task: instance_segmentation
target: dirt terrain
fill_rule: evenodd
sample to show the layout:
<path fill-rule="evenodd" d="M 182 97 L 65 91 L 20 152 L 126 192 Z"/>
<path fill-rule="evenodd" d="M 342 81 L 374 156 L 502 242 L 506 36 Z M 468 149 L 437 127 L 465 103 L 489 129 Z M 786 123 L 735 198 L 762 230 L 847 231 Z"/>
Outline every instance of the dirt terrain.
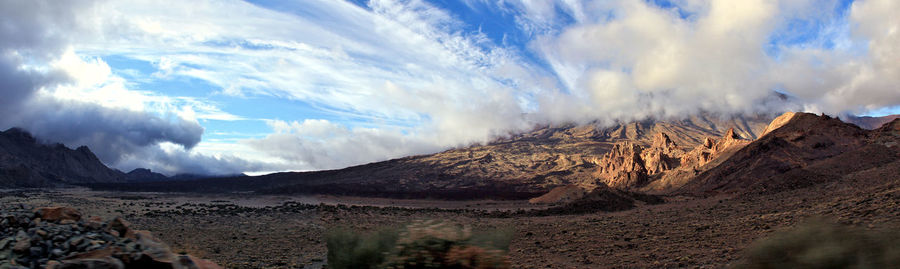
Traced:
<path fill-rule="evenodd" d="M 122 216 L 132 221 L 135 228 L 150 230 L 175 249 L 209 259 L 228 268 L 316 268 L 323 264 L 326 252 L 322 236 L 327 227 L 347 226 L 361 230 L 369 230 L 382 226 L 402 225 L 416 219 L 445 219 L 471 225 L 476 228 L 506 228 L 515 230 L 510 255 L 515 268 L 635 268 L 656 267 L 721 268 L 738 260 L 743 250 L 753 242 L 776 231 L 787 229 L 811 217 L 821 217 L 842 223 L 872 229 L 885 228 L 900 229 L 900 182 L 896 178 L 900 163 L 894 162 L 876 170 L 864 171 L 849 175 L 843 180 L 800 189 L 768 194 L 719 196 L 707 198 L 668 197 L 668 203 L 657 205 L 641 205 L 634 209 L 619 212 L 570 215 L 536 216 L 520 209 L 534 206 L 522 201 L 509 202 L 473 201 L 466 202 L 380 199 L 316 196 L 201 195 L 182 194 L 94 192 L 81 189 L 61 189 L 54 191 L 0 191 L 0 203 L 8 205 L 21 203 L 35 206 L 62 205 L 80 208 L 85 214 L 105 217 Z M 505 214 L 473 209 L 485 206 L 511 213 Z M 340 205 L 342 199 L 355 206 Z M 374 204 L 378 207 L 364 206 L 360 204 Z"/>

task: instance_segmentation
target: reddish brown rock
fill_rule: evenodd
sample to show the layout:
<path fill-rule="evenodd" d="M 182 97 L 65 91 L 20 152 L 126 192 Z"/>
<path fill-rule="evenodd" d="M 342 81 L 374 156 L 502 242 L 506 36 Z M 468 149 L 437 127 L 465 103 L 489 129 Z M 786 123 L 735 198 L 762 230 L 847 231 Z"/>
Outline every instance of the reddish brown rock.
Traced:
<path fill-rule="evenodd" d="M 85 222 L 85 226 L 92 229 L 98 230 L 103 227 L 103 219 L 98 216 L 90 216 Z"/>
<path fill-rule="evenodd" d="M 743 139 L 735 133 L 733 129 L 729 129 L 723 137 L 717 139 L 711 138 L 706 138 L 703 143 L 681 157 L 681 169 L 698 173 L 703 170 L 702 167 L 715 159 L 736 151 L 750 143 L 752 141 Z"/>
<path fill-rule="evenodd" d="M 131 223 L 119 217 L 116 217 L 108 223 L 108 228 L 111 232 L 115 232 L 121 237 L 131 238 L 134 239 L 134 232 L 130 227 Z"/>
<path fill-rule="evenodd" d="M 81 213 L 73 208 L 63 207 L 46 207 L 42 208 L 35 209 L 37 216 L 46 221 L 53 221 L 53 222 L 66 220 L 79 221 L 81 218 Z"/>
<path fill-rule="evenodd" d="M 679 148 L 669 137 L 667 134 L 660 132 L 655 135 L 650 147 L 642 151 L 641 157 L 648 175 L 654 175 L 676 168 L 679 164 L 679 157 L 684 154 L 684 151 Z"/>
<path fill-rule="evenodd" d="M 616 143 L 613 147 L 600 161 L 600 167 L 596 174 L 600 180 L 608 186 L 615 188 L 625 189 L 645 184 L 648 178 L 648 174 L 641 157 L 642 149 L 640 146 L 628 141 Z"/>

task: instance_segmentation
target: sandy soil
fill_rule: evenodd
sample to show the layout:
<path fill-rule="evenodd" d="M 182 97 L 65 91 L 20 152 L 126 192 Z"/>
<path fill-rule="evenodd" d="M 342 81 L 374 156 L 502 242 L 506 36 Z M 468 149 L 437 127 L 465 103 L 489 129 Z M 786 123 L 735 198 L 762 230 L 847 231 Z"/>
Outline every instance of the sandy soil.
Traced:
<path fill-rule="evenodd" d="M 480 228 L 510 228 L 515 230 L 510 255 L 515 268 L 722 268 L 739 259 L 743 250 L 755 241 L 776 231 L 787 229 L 811 217 L 820 217 L 847 224 L 868 228 L 900 229 L 900 180 L 887 180 L 877 184 L 832 184 L 772 194 L 720 196 L 702 199 L 672 198 L 670 202 L 662 205 L 646 205 L 623 212 L 537 217 L 522 215 L 509 217 L 472 209 L 515 210 L 534 207 L 522 201 L 473 201 L 469 202 L 379 199 L 321 196 L 258 196 L 242 194 L 222 195 L 195 195 L 156 193 L 118 193 L 89 191 L 84 189 L 62 189 L 51 191 L 0 191 L 0 203 L 11 205 L 19 203 L 35 206 L 62 205 L 80 208 L 85 214 L 105 217 L 122 216 L 131 221 L 137 229 L 148 229 L 175 249 L 210 259 L 229 268 L 317 268 L 324 262 L 326 251 L 322 235 L 327 228 L 339 225 L 368 230 L 387 225 L 396 226 L 417 219 L 446 219 Z"/>

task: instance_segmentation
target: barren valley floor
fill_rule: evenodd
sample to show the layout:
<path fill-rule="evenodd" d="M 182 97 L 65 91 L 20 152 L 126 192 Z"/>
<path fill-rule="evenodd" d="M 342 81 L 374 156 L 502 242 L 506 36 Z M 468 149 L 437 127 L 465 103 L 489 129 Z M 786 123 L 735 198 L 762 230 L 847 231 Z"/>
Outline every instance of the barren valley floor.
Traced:
<path fill-rule="evenodd" d="M 476 201 L 465 202 L 300 196 L 210 195 L 96 192 L 83 189 L 60 189 L 49 191 L 0 191 L 0 203 L 10 207 L 19 204 L 35 206 L 59 205 L 79 208 L 84 214 L 105 217 L 122 216 L 131 221 L 137 229 L 149 230 L 174 248 L 210 259 L 228 268 L 276 268 L 319 267 L 327 255 L 323 235 L 328 227 L 347 226 L 360 230 L 370 230 L 383 226 L 398 226 L 417 219 L 442 219 L 471 225 L 476 229 L 498 228 L 515 230 L 509 255 L 515 268 L 635 268 L 658 267 L 721 268 L 738 260 L 743 250 L 756 240 L 814 217 L 871 229 L 900 229 L 900 181 L 883 180 L 832 183 L 796 190 L 767 194 L 720 195 L 708 198 L 669 197 L 667 203 L 659 205 L 644 205 L 623 212 L 549 216 L 507 215 L 470 210 L 476 208 L 510 210 L 533 207 L 522 201 L 504 202 Z M 896 175 L 863 175 L 858 178 L 891 177 Z M 358 206 L 332 206 L 343 202 Z M 361 207 L 365 203 L 379 207 Z"/>

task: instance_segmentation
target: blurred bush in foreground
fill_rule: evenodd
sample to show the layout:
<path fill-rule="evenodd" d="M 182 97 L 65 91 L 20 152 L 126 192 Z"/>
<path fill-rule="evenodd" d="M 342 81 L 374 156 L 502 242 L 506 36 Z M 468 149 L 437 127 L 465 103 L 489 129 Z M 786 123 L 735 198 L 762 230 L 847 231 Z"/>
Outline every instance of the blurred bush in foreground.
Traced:
<path fill-rule="evenodd" d="M 362 235 L 346 228 L 333 229 L 326 233 L 326 242 L 328 250 L 328 268 L 457 268 L 461 269 L 476 268 L 482 269 L 497 268 L 510 268 L 507 252 L 513 231 L 500 230 L 473 232 L 470 227 L 439 221 L 416 221 L 401 229 L 384 228 L 368 234 Z"/>
<path fill-rule="evenodd" d="M 813 220 L 787 231 L 777 233 L 770 237 L 759 241 L 745 252 L 745 258 L 738 263 L 735 268 L 747 269 L 756 268 L 900 268 L 900 231 L 871 231 L 856 227 L 847 226 L 831 223 L 821 220 Z"/>

